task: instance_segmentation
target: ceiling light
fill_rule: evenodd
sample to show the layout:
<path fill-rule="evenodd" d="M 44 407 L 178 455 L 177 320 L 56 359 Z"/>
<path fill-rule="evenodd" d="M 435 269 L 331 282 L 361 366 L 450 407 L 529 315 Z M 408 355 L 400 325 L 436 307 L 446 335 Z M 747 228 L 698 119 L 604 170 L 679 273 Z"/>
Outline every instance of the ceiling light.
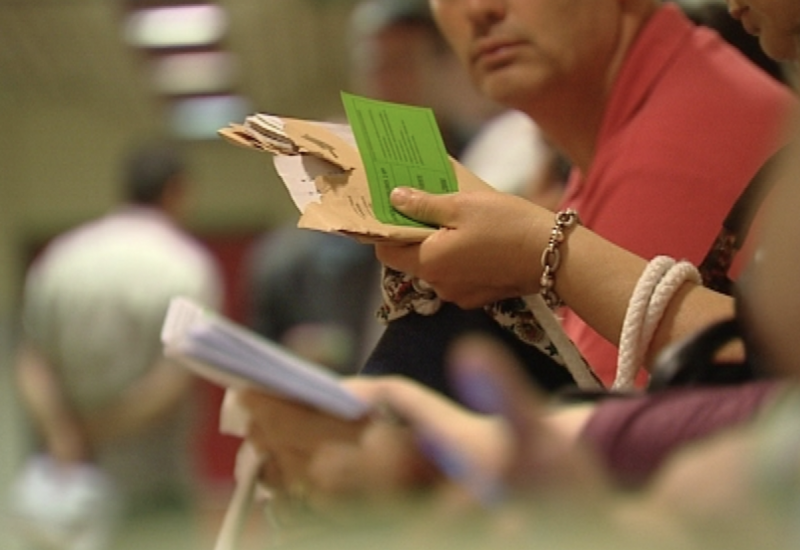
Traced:
<path fill-rule="evenodd" d="M 192 47 L 213 44 L 221 40 L 227 30 L 227 21 L 226 12 L 219 6 L 203 4 L 201 5 L 186 5 L 137 10 L 127 16 L 124 30 L 126 39 L 131 45 L 146 48 Z"/>
<path fill-rule="evenodd" d="M 206 52 L 183 53 L 155 57 L 152 61 L 152 71 L 153 85 L 158 93 L 166 95 L 192 95 L 220 93 L 231 89 L 235 85 L 237 69 L 235 57 L 230 53 L 219 51 L 210 51 Z"/>
<path fill-rule="evenodd" d="M 196 97 L 179 100 L 173 103 L 170 119 L 170 125 L 173 133 L 179 137 L 187 139 L 208 139 L 217 138 L 217 131 L 234 121 L 242 121 L 252 110 L 249 102 L 240 96 L 230 95 L 220 96 Z"/>

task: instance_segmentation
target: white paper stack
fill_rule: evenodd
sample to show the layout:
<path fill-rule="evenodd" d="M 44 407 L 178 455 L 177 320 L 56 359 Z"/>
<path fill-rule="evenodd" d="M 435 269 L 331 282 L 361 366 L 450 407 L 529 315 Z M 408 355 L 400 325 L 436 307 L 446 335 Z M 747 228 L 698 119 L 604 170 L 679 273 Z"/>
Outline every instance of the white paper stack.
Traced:
<path fill-rule="evenodd" d="M 179 297 L 171 301 L 162 329 L 161 337 L 165 355 L 213 382 L 226 387 L 240 387 L 247 386 L 261 388 L 286 398 L 292 399 L 345 419 L 359 418 L 368 412 L 368 406 L 340 384 L 338 375 L 325 367 L 301 359 L 284 348 L 235 323 L 205 309 L 187 298 Z"/>

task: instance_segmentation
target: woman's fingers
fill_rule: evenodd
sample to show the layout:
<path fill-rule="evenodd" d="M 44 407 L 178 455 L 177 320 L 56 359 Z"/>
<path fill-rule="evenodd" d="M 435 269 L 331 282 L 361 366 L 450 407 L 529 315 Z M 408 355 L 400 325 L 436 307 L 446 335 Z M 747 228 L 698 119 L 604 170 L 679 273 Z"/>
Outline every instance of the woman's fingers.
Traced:
<path fill-rule="evenodd" d="M 296 402 L 253 390 L 247 390 L 240 393 L 240 403 L 250 412 L 251 424 L 250 429 L 257 445 L 261 443 L 275 451 L 286 449 L 310 452 L 322 442 L 333 441 L 357 442 L 367 420 L 354 421 L 341 419 Z"/>

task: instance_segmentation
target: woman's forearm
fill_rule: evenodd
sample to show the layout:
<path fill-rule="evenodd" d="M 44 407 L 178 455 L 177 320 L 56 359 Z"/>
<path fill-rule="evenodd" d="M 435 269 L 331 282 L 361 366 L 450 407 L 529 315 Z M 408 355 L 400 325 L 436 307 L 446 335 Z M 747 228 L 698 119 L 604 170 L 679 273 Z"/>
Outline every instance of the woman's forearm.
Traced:
<path fill-rule="evenodd" d="M 639 279 L 647 265 L 647 261 L 611 243 L 582 227 L 576 227 L 562 245 L 562 261 L 556 276 L 556 291 L 569 307 L 597 332 L 618 346 L 629 300 Z M 650 347 L 647 352 L 647 363 L 668 344 L 683 338 L 710 324 L 734 316 L 734 306 L 733 299 L 693 283 L 685 283 L 673 297 L 655 333 Z"/>

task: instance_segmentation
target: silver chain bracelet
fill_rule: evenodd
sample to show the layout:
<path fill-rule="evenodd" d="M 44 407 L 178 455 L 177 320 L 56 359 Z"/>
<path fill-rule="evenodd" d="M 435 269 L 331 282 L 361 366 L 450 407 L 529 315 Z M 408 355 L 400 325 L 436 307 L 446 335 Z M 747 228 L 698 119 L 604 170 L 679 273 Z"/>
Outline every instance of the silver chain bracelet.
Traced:
<path fill-rule="evenodd" d="M 560 246 L 566 238 L 566 230 L 581 223 L 577 211 L 571 208 L 555 213 L 555 224 L 552 230 L 548 243 L 541 256 L 541 263 L 543 270 L 540 280 L 540 293 L 549 308 L 555 309 L 564 305 L 564 303 L 555 291 L 555 274 L 560 265 L 561 257 Z"/>

